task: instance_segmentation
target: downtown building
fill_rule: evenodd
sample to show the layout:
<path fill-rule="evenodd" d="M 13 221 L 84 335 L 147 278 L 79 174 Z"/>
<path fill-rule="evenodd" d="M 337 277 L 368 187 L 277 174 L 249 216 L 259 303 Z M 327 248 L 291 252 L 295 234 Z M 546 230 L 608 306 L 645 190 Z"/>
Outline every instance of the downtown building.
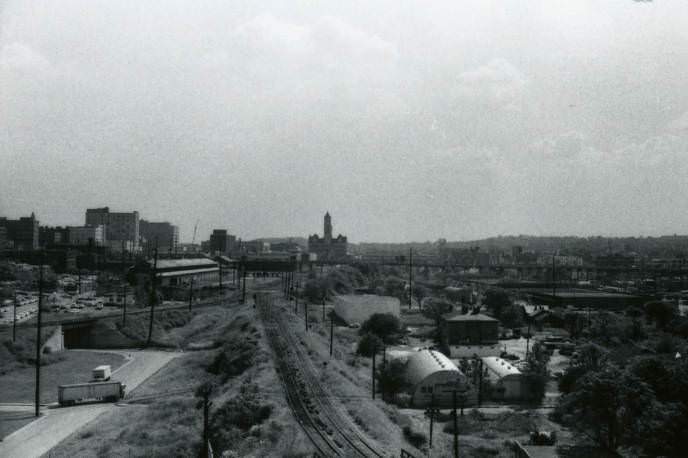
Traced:
<path fill-rule="evenodd" d="M 157 246 L 159 253 L 169 252 L 170 253 L 176 253 L 179 245 L 179 227 L 168 222 L 150 222 L 142 219 L 139 223 L 139 231 L 141 246 L 146 252 L 151 251 Z"/>
<path fill-rule="evenodd" d="M 325 260 L 329 261 L 345 259 L 348 255 L 348 244 L 347 237 L 340 234 L 335 238 L 333 236 L 333 229 L 330 215 L 328 211 L 324 217 L 324 233 L 322 238 L 315 234 L 308 237 L 308 250 L 310 254 L 315 254 L 318 260 Z"/>
<path fill-rule="evenodd" d="M 214 229 L 208 242 L 208 251 L 213 254 L 229 254 L 236 250 L 237 244 L 236 236 L 229 234 L 227 230 L 223 229 Z"/>
<path fill-rule="evenodd" d="M 67 228 L 68 232 L 68 240 L 70 245 L 89 246 L 106 246 L 105 229 L 104 225 L 98 225 L 94 226 L 70 226 Z"/>
<path fill-rule="evenodd" d="M 0 227 L 4 228 L 5 245 L 10 248 L 22 251 L 35 250 L 39 248 L 39 222 L 36 218 L 34 212 L 28 217 L 21 217 L 16 220 L 12 220 L 5 217 L 0 217 Z"/>
<path fill-rule="evenodd" d="M 112 251 L 117 252 L 124 250 L 131 252 L 136 252 L 140 250 L 139 238 L 140 240 L 139 214 L 137 211 L 129 212 L 110 212 L 108 206 L 103 208 L 87 209 L 85 219 L 85 226 L 104 226 L 104 232 L 103 237 L 105 246 L 109 247 Z"/>

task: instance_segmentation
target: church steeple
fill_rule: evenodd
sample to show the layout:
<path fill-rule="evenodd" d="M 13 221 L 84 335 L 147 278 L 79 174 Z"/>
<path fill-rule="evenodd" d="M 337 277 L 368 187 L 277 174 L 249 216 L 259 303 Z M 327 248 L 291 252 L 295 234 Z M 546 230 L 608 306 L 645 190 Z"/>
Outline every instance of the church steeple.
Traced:
<path fill-rule="evenodd" d="M 331 217 L 328 211 L 325 215 L 324 218 L 324 237 L 326 241 L 331 241 L 332 239 L 332 228 Z"/>

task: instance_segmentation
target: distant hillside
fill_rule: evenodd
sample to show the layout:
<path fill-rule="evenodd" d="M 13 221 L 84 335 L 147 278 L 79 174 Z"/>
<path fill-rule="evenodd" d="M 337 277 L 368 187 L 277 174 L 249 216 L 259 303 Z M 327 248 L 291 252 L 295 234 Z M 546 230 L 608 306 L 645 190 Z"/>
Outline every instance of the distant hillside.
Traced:
<path fill-rule="evenodd" d="M 383 253 L 393 253 L 404 254 L 408 253 L 409 248 L 413 248 L 414 253 L 423 254 L 438 253 L 440 246 L 450 249 L 467 249 L 477 247 L 484 251 L 499 251 L 510 252 L 513 247 L 518 246 L 522 247 L 524 251 L 532 251 L 540 253 L 547 253 L 558 252 L 562 254 L 572 254 L 584 256 L 593 256 L 611 253 L 637 254 L 650 257 L 688 257 L 688 235 L 674 235 L 655 237 L 612 237 L 540 236 L 518 235 L 516 236 L 502 236 L 470 241 L 443 241 L 416 243 L 361 243 L 354 246 L 353 251 L 358 254 Z"/>

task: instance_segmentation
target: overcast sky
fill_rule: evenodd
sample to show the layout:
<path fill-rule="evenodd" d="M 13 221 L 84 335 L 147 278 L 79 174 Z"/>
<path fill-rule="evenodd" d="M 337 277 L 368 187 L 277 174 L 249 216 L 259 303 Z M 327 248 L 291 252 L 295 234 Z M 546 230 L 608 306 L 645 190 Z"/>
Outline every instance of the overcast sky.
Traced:
<path fill-rule="evenodd" d="M 321 233 L 323 212 L 331 211 L 335 230 L 355 241 L 465 240 L 501 234 L 644 235 L 688 233 L 688 0 L 660 0 L 650 3 L 620 0 L 335 1 L 331 2 L 243 1 L 0 1 L 0 215 L 15 217 L 35 212 L 43 225 L 83 224 L 85 208 L 108 205 L 113 211 L 138 210 L 144 219 L 169 221 L 180 226 L 181 239 L 190 242 L 196 219 L 200 219 L 198 240 L 207 238 L 212 228 L 225 228 L 244 238 Z"/>

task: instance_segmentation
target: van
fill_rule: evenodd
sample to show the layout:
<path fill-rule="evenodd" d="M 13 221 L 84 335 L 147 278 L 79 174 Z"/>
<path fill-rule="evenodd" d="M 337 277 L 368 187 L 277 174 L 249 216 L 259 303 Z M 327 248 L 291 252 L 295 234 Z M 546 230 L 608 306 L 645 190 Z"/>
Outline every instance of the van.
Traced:
<path fill-rule="evenodd" d="M 108 381 L 111 376 L 111 365 L 102 365 L 93 369 L 92 374 L 92 379 L 97 382 L 104 381 Z"/>

